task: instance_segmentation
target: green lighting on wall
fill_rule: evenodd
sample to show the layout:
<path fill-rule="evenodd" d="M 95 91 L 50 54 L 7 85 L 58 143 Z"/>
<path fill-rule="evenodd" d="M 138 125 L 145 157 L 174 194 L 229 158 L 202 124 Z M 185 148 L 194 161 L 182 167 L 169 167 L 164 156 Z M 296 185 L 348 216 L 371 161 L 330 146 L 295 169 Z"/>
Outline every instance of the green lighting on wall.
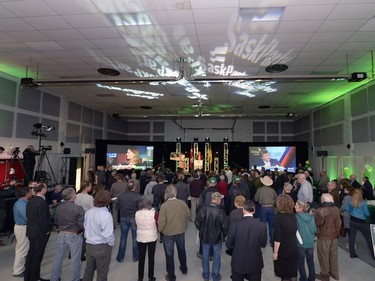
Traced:
<path fill-rule="evenodd" d="M 26 77 L 26 65 L 25 67 L 21 67 L 7 64 L 0 63 L 0 72 L 2 72 L 11 76 L 18 78 L 22 78 Z M 29 67 L 28 73 L 27 77 L 36 77 L 36 72 L 32 71 L 31 72 Z"/>

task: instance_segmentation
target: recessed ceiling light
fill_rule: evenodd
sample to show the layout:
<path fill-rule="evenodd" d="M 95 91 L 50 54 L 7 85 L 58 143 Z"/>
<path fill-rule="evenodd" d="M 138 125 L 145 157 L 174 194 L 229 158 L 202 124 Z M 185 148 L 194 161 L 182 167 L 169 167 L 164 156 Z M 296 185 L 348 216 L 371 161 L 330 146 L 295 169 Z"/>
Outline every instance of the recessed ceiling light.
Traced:
<path fill-rule="evenodd" d="M 266 67 L 265 71 L 269 73 L 280 73 L 286 71 L 288 68 L 288 66 L 284 64 L 272 64 L 274 65 L 270 65 Z"/>
<path fill-rule="evenodd" d="M 117 70 L 109 68 L 98 68 L 97 70 L 100 74 L 108 76 L 119 76 L 120 74 L 121 73 Z"/>
<path fill-rule="evenodd" d="M 255 21 L 259 22 L 266 21 L 276 21 L 280 20 L 285 8 L 283 7 L 272 7 L 270 8 L 240 8 L 239 15 L 239 21 Z"/>
<path fill-rule="evenodd" d="M 138 12 L 140 13 L 125 13 L 109 14 L 105 14 L 105 15 L 113 25 L 118 26 L 136 26 L 147 25 L 151 25 L 152 23 L 147 13 L 143 12 Z"/>

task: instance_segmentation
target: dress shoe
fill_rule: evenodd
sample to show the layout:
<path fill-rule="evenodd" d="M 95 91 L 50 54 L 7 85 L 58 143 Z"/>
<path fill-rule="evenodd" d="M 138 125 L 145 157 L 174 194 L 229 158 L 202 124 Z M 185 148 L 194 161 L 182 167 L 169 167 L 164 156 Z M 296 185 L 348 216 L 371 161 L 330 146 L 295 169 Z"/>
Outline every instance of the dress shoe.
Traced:
<path fill-rule="evenodd" d="M 39 279 L 38 281 L 50 281 L 50 279 L 46 279 L 40 278 Z"/>
<path fill-rule="evenodd" d="M 5 246 L 7 244 L 0 242 L 0 246 Z"/>
<path fill-rule="evenodd" d="M 168 281 L 169 281 L 169 275 L 167 273 L 165 276 L 165 280 Z"/>
<path fill-rule="evenodd" d="M 81 257 L 81 262 L 86 261 L 86 257 L 84 256 Z"/>
<path fill-rule="evenodd" d="M 24 272 L 23 272 L 19 274 L 13 274 L 14 277 L 24 277 Z"/>
<path fill-rule="evenodd" d="M 187 270 L 185 271 L 183 271 L 181 265 L 179 268 L 183 275 L 187 275 Z"/>
<path fill-rule="evenodd" d="M 154 276 L 153 278 L 149 278 L 149 281 L 156 281 L 156 278 Z"/>
<path fill-rule="evenodd" d="M 325 281 L 329 281 L 329 276 L 323 276 L 319 274 L 315 274 L 315 278 L 319 280 Z"/>
<path fill-rule="evenodd" d="M 356 254 L 352 255 L 351 254 L 350 258 L 357 258 L 359 256 Z"/>

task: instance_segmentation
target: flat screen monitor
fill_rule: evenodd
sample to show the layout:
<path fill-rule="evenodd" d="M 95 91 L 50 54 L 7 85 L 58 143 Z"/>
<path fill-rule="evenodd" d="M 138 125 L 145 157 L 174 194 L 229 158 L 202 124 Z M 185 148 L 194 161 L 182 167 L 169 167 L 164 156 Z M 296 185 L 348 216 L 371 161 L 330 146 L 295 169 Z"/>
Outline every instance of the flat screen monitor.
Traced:
<path fill-rule="evenodd" d="M 124 169 L 131 170 L 129 169 L 143 170 L 147 168 L 153 168 L 154 146 L 142 145 L 128 145 L 112 144 L 108 144 L 107 147 L 106 160 L 107 166 L 112 165 L 113 169 L 119 170 Z"/>
<path fill-rule="evenodd" d="M 251 146 L 249 149 L 249 165 L 252 169 L 255 165 L 258 168 L 264 167 L 267 170 L 274 170 L 276 167 L 280 170 L 286 170 L 289 172 L 294 173 L 296 170 L 296 146 Z"/>

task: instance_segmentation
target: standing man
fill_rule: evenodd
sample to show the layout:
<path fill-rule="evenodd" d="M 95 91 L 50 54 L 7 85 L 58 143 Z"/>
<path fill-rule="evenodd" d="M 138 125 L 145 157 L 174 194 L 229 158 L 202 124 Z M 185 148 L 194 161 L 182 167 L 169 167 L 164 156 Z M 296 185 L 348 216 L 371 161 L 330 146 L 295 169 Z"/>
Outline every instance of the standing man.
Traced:
<path fill-rule="evenodd" d="M 152 187 L 153 201 L 153 206 L 157 212 L 158 211 L 160 210 L 161 203 L 162 205 L 164 201 L 164 196 L 167 186 L 168 185 L 164 183 L 164 180 L 165 178 L 163 174 L 159 173 L 157 176 L 158 184 L 157 184 Z"/>
<path fill-rule="evenodd" d="M 67 188 L 62 191 L 62 198 L 64 201 L 57 207 L 55 215 L 55 222 L 58 227 L 59 232 L 57 240 L 57 252 L 54 259 L 51 276 L 51 281 L 59 281 L 61 276 L 61 269 L 63 260 L 69 250 L 71 254 L 71 263 L 72 281 L 80 281 L 81 262 L 82 242 L 83 225 L 84 221 L 85 212 L 83 208 L 75 204 L 76 194 L 75 190 L 72 188 Z"/>
<path fill-rule="evenodd" d="M 306 179 L 306 178 L 305 174 L 302 173 L 297 175 L 297 179 L 300 186 L 299 190 L 297 194 L 297 199 L 302 202 L 311 204 L 313 201 L 313 189 L 311 184 Z"/>
<path fill-rule="evenodd" d="M 188 185 L 184 182 L 185 176 L 183 173 L 179 173 L 177 177 L 178 178 L 178 182 L 175 185 L 175 186 L 177 190 L 177 199 L 183 200 L 186 204 L 188 199 L 188 198 L 190 195 L 190 193 Z"/>
<path fill-rule="evenodd" d="M 232 183 L 233 172 L 232 171 L 229 165 L 228 167 L 227 165 L 226 169 L 225 174 L 227 178 L 227 179 L 228 186 L 229 188 Z"/>
<path fill-rule="evenodd" d="M 329 181 L 327 185 L 328 191 L 328 193 L 332 195 L 334 202 L 336 207 L 340 208 L 340 195 L 339 190 L 335 181 Z"/>
<path fill-rule="evenodd" d="M 189 186 L 191 199 L 191 221 L 195 223 L 196 213 L 198 206 L 200 195 L 204 189 L 204 185 L 203 181 L 199 179 L 199 175 L 195 172 L 193 174 L 193 179 L 189 182 Z"/>
<path fill-rule="evenodd" d="M 166 260 L 166 269 L 167 271 L 166 280 L 175 281 L 176 279 L 174 264 L 174 244 L 176 244 L 180 265 L 180 269 L 183 275 L 187 275 L 188 270 L 187 265 L 185 246 L 185 232 L 187 228 L 190 214 L 188 206 L 183 201 L 176 199 L 177 191 L 174 185 L 170 184 L 165 191 L 165 200 L 160 209 L 158 224 L 158 229 L 163 235 L 163 243 Z"/>
<path fill-rule="evenodd" d="M 260 211 L 259 216 L 261 222 L 268 222 L 269 240 L 271 245 L 273 248 L 273 224 L 275 213 L 275 206 L 277 195 L 275 191 L 272 187 L 273 181 L 268 175 L 264 177 L 259 179 L 264 186 L 260 188 L 256 191 L 255 197 L 254 195 L 254 200 L 259 203 L 260 207 Z"/>
<path fill-rule="evenodd" d="M 339 209 L 335 205 L 332 195 L 326 193 L 321 195 L 321 206 L 316 210 L 315 217 L 315 221 L 317 228 L 317 254 L 321 270 L 320 274 L 316 274 L 317 279 L 325 281 L 329 281 L 330 276 L 339 281 L 338 255 L 337 240 L 339 233 L 341 224 L 340 213 Z"/>
<path fill-rule="evenodd" d="M 26 235 L 26 226 L 27 222 L 26 211 L 26 207 L 28 202 L 32 197 L 32 193 L 31 189 L 25 190 L 27 189 L 22 189 L 18 191 L 20 198 L 16 202 L 13 207 L 13 213 L 15 225 L 14 226 L 14 233 L 16 240 L 15 254 L 15 258 L 13 268 L 13 277 L 24 277 L 25 266 L 26 256 L 28 252 L 29 248 L 29 241 Z"/>
<path fill-rule="evenodd" d="M 111 188 L 110 189 L 110 193 L 112 200 L 112 212 L 114 227 L 115 230 L 117 225 L 118 224 L 119 218 L 118 212 L 116 206 L 118 198 L 121 194 L 127 191 L 127 182 L 125 178 L 124 180 L 124 175 L 120 173 L 119 173 L 115 175 L 116 181 L 116 182 L 112 184 Z"/>
<path fill-rule="evenodd" d="M 241 220 L 231 224 L 226 242 L 226 247 L 229 249 L 233 249 L 231 262 L 232 272 L 232 281 L 243 281 L 245 277 L 249 280 L 254 281 L 261 281 L 261 272 L 264 265 L 261 248 L 264 248 L 267 244 L 267 236 L 266 225 L 253 217 L 255 210 L 255 205 L 253 201 L 247 199 L 242 206 L 244 216 Z"/>
<path fill-rule="evenodd" d="M 199 234 L 202 244 L 202 263 L 203 271 L 202 276 L 205 281 L 208 281 L 210 277 L 210 270 L 209 265 L 210 251 L 213 251 L 213 256 L 212 275 L 213 281 L 219 281 L 221 278 L 220 274 L 221 260 L 221 254 L 222 244 L 228 231 L 228 221 L 224 209 L 220 207 L 223 196 L 218 192 L 210 193 L 211 197 L 211 203 L 207 206 L 203 205 L 199 210 L 195 222 L 195 227 L 199 230 Z"/>
<path fill-rule="evenodd" d="M 123 193 L 119 196 L 117 201 L 116 208 L 120 214 L 121 239 L 120 240 L 119 248 L 116 260 L 121 263 L 124 259 L 125 255 L 127 240 L 129 229 L 131 230 L 132 238 L 132 254 L 133 262 L 137 262 L 139 259 L 138 247 L 136 237 L 136 231 L 135 214 L 138 209 L 138 204 L 140 200 L 141 195 L 136 191 L 137 187 L 134 181 L 128 181 L 128 192 Z"/>
<path fill-rule="evenodd" d="M 49 208 L 45 196 L 47 192 L 47 185 L 44 183 L 39 183 L 34 187 L 35 197 L 30 200 L 27 205 L 26 210 L 27 223 L 26 232 L 30 245 L 26 260 L 24 278 L 25 281 L 46 281 L 40 277 L 40 268 L 44 253 L 52 228 L 52 221 L 50 215 Z"/>

